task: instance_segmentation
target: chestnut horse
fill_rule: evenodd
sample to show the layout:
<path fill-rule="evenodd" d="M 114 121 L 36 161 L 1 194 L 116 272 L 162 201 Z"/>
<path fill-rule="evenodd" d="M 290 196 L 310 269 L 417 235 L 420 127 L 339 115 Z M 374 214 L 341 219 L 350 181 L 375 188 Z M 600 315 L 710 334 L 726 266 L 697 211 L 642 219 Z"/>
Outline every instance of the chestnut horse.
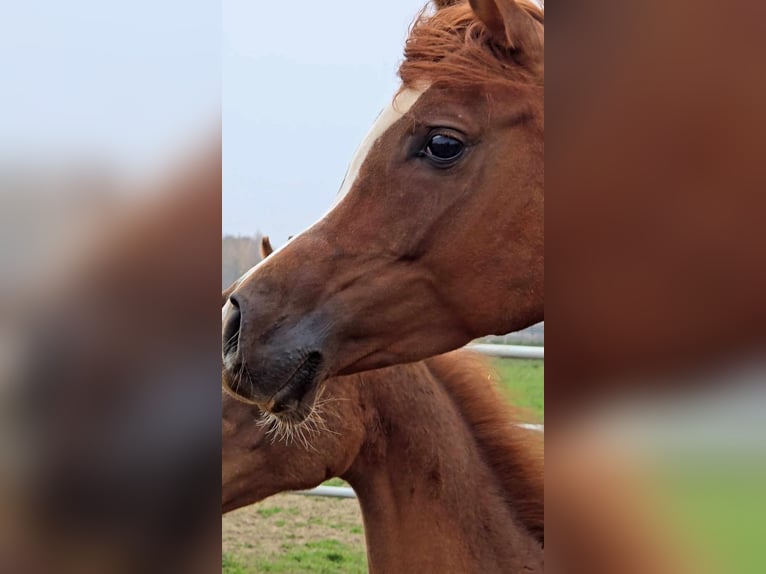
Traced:
<path fill-rule="evenodd" d="M 535 3 L 510 0 L 439 1 L 434 10 L 424 11 L 411 28 L 399 74 L 403 85 L 388 108 L 383 111 L 351 163 L 333 208 L 326 216 L 246 274 L 234 286 L 222 311 L 224 385 L 272 412 L 299 411 L 306 415 L 322 379 L 427 358 L 459 347 L 481 335 L 513 331 L 543 320 L 544 65 L 543 12 Z"/>
<path fill-rule="evenodd" d="M 222 509 L 225 513 L 282 491 L 311 488 L 332 477 L 344 477 L 356 491 L 362 510 L 371 572 L 475 573 L 543 573 L 543 477 L 542 434 L 513 425 L 514 412 L 502 399 L 482 363 L 466 351 L 459 351 L 418 362 L 332 379 L 322 386 L 312 414 L 300 423 L 272 415 L 223 393 Z"/>

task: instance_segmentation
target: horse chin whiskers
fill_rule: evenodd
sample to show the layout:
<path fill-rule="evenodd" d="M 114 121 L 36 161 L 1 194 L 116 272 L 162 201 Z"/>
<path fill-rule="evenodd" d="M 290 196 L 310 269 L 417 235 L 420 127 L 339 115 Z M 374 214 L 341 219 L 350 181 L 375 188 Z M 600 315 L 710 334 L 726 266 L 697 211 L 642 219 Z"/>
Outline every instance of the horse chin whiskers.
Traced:
<path fill-rule="evenodd" d="M 311 451 L 318 452 L 312 441 L 317 438 L 323 433 L 339 434 L 327 427 L 326 418 L 329 412 L 326 408 L 328 404 L 335 401 L 322 396 L 324 395 L 324 385 L 319 391 L 307 415 L 302 416 L 300 409 L 278 413 L 263 411 L 257 421 L 258 425 L 266 429 L 266 433 L 272 444 L 282 443 L 288 446 L 295 445 Z"/>

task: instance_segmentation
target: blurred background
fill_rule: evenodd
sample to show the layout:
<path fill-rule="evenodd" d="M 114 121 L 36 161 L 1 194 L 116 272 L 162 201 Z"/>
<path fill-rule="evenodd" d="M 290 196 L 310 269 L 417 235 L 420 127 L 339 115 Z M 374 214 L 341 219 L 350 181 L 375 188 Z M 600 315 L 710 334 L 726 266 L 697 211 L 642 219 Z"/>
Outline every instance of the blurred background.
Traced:
<path fill-rule="evenodd" d="M 549 122 L 546 152 L 546 359 L 546 513 L 547 567 L 562 571 L 603 572 L 766 572 L 766 554 L 758 540 L 766 531 L 766 424 L 764 396 L 766 341 L 764 201 L 766 178 L 761 144 L 766 117 L 761 101 L 766 92 L 766 79 L 759 69 L 764 40 L 762 32 L 763 4 L 746 0 L 732 3 L 650 0 L 624 3 L 595 0 L 554 6 L 548 16 L 546 110 Z"/>
<path fill-rule="evenodd" d="M 332 204 L 352 156 L 379 113 L 390 101 L 400 84 L 396 75 L 409 25 L 425 4 L 420 0 L 395 0 L 384 5 L 343 0 L 323 3 L 301 1 L 288 8 L 278 3 L 227 0 L 223 4 L 223 139 L 224 143 L 222 225 L 226 235 L 252 235 L 259 231 L 269 235 L 276 247 L 320 218 Z"/>
<path fill-rule="evenodd" d="M 0 349 L 0 572 L 210 572 L 220 567 L 219 519 L 220 477 L 219 301 L 221 172 L 220 145 L 221 9 L 220 2 L 97 2 L 78 0 L 64 4 L 46 1 L 4 6 L 0 31 Z"/>

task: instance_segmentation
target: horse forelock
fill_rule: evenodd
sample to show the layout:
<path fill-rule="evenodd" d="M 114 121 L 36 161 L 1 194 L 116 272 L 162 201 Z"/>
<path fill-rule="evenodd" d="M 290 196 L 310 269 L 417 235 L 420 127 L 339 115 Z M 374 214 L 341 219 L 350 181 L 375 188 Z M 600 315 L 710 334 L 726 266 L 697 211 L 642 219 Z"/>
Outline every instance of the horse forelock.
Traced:
<path fill-rule="evenodd" d="M 509 84 L 515 86 L 541 86 L 544 81 L 541 63 L 523 63 L 515 60 L 504 50 L 496 45 L 485 26 L 476 16 L 467 1 L 437 3 L 438 10 L 432 10 L 429 3 L 413 21 L 404 51 L 404 59 L 399 69 L 399 75 L 405 87 L 425 83 L 450 86 L 473 87 L 488 84 Z M 540 26 L 541 33 L 544 26 L 544 11 L 535 1 L 517 0 L 516 4 Z M 544 43 L 542 34 L 539 40 Z M 508 38 L 513 43 L 515 38 Z"/>
<path fill-rule="evenodd" d="M 428 368 L 447 393 L 471 431 L 483 458 L 493 471 L 508 500 L 510 506 L 515 509 L 518 518 L 531 534 L 542 543 L 544 535 L 544 466 L 543 437 L 539 432 L 519 427 L 518 423 L 524 422 L 522 410 L 509 405 L 506 399 L 500 395 L 495 376 L 482 357 L 463 351 L 459 351 L 425 360 Z"/>

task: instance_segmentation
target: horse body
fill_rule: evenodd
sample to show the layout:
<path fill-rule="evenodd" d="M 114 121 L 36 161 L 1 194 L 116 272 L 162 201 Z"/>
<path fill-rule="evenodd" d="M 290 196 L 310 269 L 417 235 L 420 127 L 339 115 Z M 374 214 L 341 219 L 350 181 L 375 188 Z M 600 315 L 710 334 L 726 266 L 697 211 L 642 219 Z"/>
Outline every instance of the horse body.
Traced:
<path fill-rule="evenodd" d="M 314 413 L 292 431 L 305 433 L 303 440 L 273 441 L 269 434 L 280 430 L 256 422 L 260 410 L 226 395 L 224 402 L 223 461 L 223 510 L 228 511 L 285 490 L 310 488 L 335 475 L 347 480 L 357 493 L 363 514 L 371 572 L 543 572 L 542 546 L 543 492 L 541 442 L 535 433 L 511 425 L 511 414 L 487 380 L 484 370 L 458 352 L 422 362 L 332 379 L 323 387 Z"/>
<path fill-rule="evenodd" d="M 543 319 L 543 213 L 544 163 L 543 14 L 537 7 L 509 0 L 474 0 L 470 3 L 446 2 L 432 14 L 424 13 L 411 29 L 401 70 L 402 89 L 379 119 L 351 164 L 335 207 L 322 219 L 245 275 L 233 288 L 223 310 L 224 386 L 272 411 L 307 411 L 323 379 L 419 360 L 460 347 L 478 336 L 520 329 Z"/>

